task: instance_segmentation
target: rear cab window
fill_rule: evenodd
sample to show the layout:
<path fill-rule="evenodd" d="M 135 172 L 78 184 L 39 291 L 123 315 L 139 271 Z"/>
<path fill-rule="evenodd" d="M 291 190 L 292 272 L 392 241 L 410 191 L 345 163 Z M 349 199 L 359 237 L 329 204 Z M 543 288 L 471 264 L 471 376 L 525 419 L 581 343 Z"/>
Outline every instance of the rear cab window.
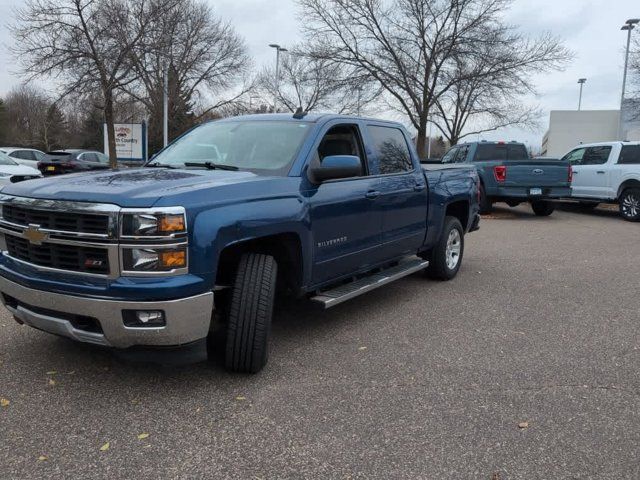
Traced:
<path fill-rule="evenodd" d="M 368 130 L 374 144 L 374 148 L 378 161 L 379 173 L 383 175 L 401 173 L 413 171 L 414 168 L 409 148 L 403 132 L 399 128 L 391 127 L 373 126 L 369 125 Z"/>
<path fill-rule="evenodd" d="M 514 143 L 507 144 L 503 143 L 480 143 L 477 147 L 475 155 L 475 161 L 486 161 L 525 160 L 529 160 L 529 155 L 525 145 Z"/>

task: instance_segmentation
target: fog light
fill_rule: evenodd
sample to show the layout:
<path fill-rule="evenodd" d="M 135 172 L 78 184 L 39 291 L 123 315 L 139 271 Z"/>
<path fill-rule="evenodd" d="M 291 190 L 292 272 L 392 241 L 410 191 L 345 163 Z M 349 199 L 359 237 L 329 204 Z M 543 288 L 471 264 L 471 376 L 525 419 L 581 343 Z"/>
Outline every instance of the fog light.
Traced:
<path fill-rule="evenodd" d="M 132 328 L 157 328 L 166 326 L 166 319 L 163 311 L 155 310 L 125 310 L 123 313 L 123 321 L 125 326 Z"/>

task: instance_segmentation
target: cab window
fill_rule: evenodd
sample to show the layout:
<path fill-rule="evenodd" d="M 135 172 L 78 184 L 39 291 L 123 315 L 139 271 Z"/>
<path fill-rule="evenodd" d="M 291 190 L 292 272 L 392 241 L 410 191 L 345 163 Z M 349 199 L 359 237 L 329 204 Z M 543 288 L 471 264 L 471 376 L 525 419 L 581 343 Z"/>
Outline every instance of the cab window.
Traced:
<path fill-rule="evenodd" d="M 369 126 L 369 131 L 372 138 L 379 165 L 379 173 L 383 175 L 407 172 L 414 170 L 408 145 L 404 136 L 400 129 L 392 127 Z"/>
<path fill-rule="evenodd" d="M 452 147 L 452 148 L 448 150 L 442 158 L 440 163 L 451 163 L 455 161 L 459 147 Z"/>
<path fill-rule="evenodd" d="M 464 163 L 466 160 L 468 152 L 469 146 L 465 145 L 459 148 L 453 161 L 456 163 Z"/>
<path fill-rule="evenodd" d="M 317 153 L 320 163 L 328 156 L 343 155 L 357 156 L 361 162 L 361 172 L 360 176 L 366 175 L 367 171 L 366 158 L 364 154 L 358 128 L 356 125 L 348 124 L 341 124 L 330 128 L 324 136 L 318 147 Z"/>
<path fill-rule="evenodd" d="M 633 164 L 635 165 L 640 164 L 640 144 L 638 145 L 624 145 L 621 150 L 620 156 L 617 164 Z"/>

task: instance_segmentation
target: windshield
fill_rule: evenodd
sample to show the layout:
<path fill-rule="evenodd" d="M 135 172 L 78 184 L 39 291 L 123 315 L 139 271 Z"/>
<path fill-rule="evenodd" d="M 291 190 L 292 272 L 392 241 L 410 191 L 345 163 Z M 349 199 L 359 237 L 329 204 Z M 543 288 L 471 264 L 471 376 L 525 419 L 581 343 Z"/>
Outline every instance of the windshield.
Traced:
<path fill-rule="evenodd" d="M 252 171 L 259 174 L 272 175 L 286 175 L 295 157 L 309 130 L 310 123 L 266 121 L 234 121 L 232 122 L 214 122 L 205 124 L 193 130 L 175 142 L 153 159 L 150 165 L 162 165 L 184 167 L 186 162 L 190 168 L 196 164 L 210 164 Z"/>
<path fill-rule="evenodd" d="M 0 151 L 0 165 L 17 165 L 17 163 L 10 157 L 5 153 L 2 151 Z"/>

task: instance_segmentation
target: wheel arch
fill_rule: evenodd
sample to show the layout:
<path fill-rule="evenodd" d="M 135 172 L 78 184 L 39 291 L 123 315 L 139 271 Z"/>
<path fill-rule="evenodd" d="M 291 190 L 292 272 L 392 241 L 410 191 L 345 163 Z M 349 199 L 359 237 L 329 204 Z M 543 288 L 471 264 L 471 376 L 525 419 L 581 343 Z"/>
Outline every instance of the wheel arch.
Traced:
<path fill-rule="evenodd" d="M 281 279 L 285 281 L 286 286 L 297 292 L 299 291 L 303 282 L 303 270 L 304 270 L 301 239 L 297 233 L 291 232 L 284 232 L 276 234 L 241 240 L 225 246 L 219 254 L 216 275 L 216 285 L 231 285 L 241 256 L 246 253 L 259 253 L 273 256 L 278 264 Z"/>
<path fill-rule="evenodd" d="M 638 179 L 628 179 L 623 182 L 618 189 L 616 197 L 616 199 L 619 199 L 622 194 L 626 189 L 631 188 L 640 188 L 640 180 Z"/>

